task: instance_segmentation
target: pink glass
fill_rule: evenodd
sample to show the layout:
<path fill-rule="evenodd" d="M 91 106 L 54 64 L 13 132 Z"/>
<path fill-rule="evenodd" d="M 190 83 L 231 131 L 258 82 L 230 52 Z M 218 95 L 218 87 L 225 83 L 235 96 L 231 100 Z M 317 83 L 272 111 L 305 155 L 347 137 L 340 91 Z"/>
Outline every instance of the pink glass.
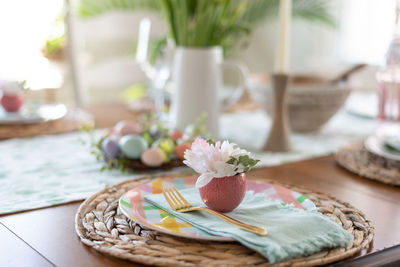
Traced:
<path fill-rule="evenodd" d="M 387 68 L 382 70 L 377 73 L 378 91 L 379 103 L 378 118 L 382 120 L 400 121 L 400 68 Z"/>
<path fill-rule="evenodd" d="M 384 68 L 377 72 L 376 78 L 378 83 L 378 91 L 379 101 L 378 118 L 382 120 L 400 121 L 400 0 L 396 0 L 396 24 L 394 36 L 386 54 L 386 60 Z"/>

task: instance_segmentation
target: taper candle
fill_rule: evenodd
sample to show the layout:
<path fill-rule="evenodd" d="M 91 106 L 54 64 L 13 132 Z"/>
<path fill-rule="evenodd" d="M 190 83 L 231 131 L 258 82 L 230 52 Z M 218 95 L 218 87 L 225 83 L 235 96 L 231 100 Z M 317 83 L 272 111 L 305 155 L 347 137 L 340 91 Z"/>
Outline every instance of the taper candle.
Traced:
<path fill-rule="evenodd" d="M 282 74 L 287 74 L 289 70 L 289 59 L 290 37 L 290 32 L 291 16 L 292 4 L 291 0 L 280 0 L 279 13 L 279 18 L 278 39 L 276 52 L 275 65 L 275 72 Z"/>

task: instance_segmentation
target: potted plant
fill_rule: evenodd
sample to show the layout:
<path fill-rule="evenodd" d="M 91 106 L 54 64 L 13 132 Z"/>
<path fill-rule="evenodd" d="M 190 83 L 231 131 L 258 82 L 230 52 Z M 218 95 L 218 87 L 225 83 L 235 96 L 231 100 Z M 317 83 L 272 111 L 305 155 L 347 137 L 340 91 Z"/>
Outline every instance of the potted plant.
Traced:
<path fill-rule="evenodd" d="M 118 1 L 108 0 L 80 0 L 78 9 L 78 13 L 81 18 L 89 18 L 113 10 L 123 10 L 146 9 L 154 10 L 163 16 L 168 26 L 168 33 L 166 38 L 162 38 L 155 47 L 159 48 L 168 41 L 175 47 L 175 52 L 173 68 L 173 78 L 175 86 L 175 92 L 172 99 L 171 114 L 172 126 L 182 129 L 204 113 L 208 115 L 207 127 L 214 136 L 218 137 L 218 115 L 221 109 L 218 96 L 218 91 L 221 86 L 221 65 L 235 68 L 244 84 L 245 69 L 243 65 L 223 63 L 223 55 L 243 37 L 249 34 L 256 24 L 264 20 L 275 16 L 278 12 L 279 0 L 122 0 Z M 293 16 L 334 26 L 333 20 L 327 9 L 327 1 L 319 0 L 295 0 L 293 4 Z"/>
<path fill-rule="evenodd" d="M 223 49 L 227 49 L 233 45 L 244 35 L 250 32 L 252 27 L 266 15 L 265 10 L 273 10 L 279 1 L 265 0 L 261 1 L 247 0 L 243 1 L 229 0 L 222 1 L 182 0 L 159 0 L 165 18 L 169 27 L 169 36 L 176 47 L 172 72 L 175 88 L 175 92 L 172 99 L 171 116 L 172 126 L 182 128 L 191 123 L 204 112 L 208 115 L 208 129 L 214 136 L 218 138 L 218 126 L 220 106 L 219 95 L 221 84 L 221 67 L 235 68 L 243 84 L 246 79 L 246 69 L 242 64 L 223 63 Z"/>
<path fill-rule="evenodd" d="M 0 87 L 0 91 L 2 92 L 2 96 L 0 95 L 1 100 L 0 101 L 0 102 L 4 109 L 8 112 L 17 112 L 21 109 L 25 102 L 25 92 L 27 89 L 25 86 L 25 81 L 21 82 L 11 81 L 12 82 L 7 82 Z"/>

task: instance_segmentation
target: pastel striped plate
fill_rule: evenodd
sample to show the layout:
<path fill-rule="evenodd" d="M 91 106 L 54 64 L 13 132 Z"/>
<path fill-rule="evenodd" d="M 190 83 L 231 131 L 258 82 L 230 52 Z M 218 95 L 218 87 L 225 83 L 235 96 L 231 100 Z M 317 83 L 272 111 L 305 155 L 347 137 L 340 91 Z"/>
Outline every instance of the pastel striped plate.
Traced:
<path fill-rule="evenodd" d="M 192 225 L 177 218 L 165 211 L 147 202 L 143 197 L 148 194 L 160 194 L 163 187 L 168 187 L 175 186 L 178 190 L 193 187 L 195 186 L 196 177 L 190 175 L 189 177 L 165 178 L 152 181 L 151 183 L 143 184 L 132 189 L 122 196 L 119 201 L 119 209 L 124 215 L 138 223 L 143 227 L 167 234 L 194 239 L 217 241 L 232 241 L 233 239 L 226 237 L 211 235 L 192 226 Z M 297 208 L 308 210 L 314 210 L 316 207 L 313 202 L 301 194 L 281 186 L 259 181 L 247 180 L 247 190 L 251 190 L 257 193 L 264 193 L 267 199 L 277 200 L 285 204 L 292 204 Z"/>

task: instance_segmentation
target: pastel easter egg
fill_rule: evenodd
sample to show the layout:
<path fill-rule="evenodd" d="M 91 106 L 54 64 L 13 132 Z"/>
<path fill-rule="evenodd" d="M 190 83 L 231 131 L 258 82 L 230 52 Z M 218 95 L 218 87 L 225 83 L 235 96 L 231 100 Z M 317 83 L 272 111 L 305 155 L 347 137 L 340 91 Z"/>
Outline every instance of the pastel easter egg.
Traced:
<path fill-rule="evenodd" d="M 160 149 L 156 148 L 151 148 L 144 151 L 141 156 L 141 160 L 146 166 L 155 167 L 162 165 L 165 156 L 163 152 Z"/>
<path fill-rule="evenodd" d="M 188 142 L 183 142 L 181 143 L 175 147 L 175 153 L 178 158 L 182 160 L 184 159 L 184 153 L 187 149 L 191 149 L 191 146 L 192 144 Z"/>
<path fill-rule="evenodd" d="M 169 133 L 169 137 L 173 139 L 175 141 L 176 141 L 182 138 L 183 136 L 183 132 L 179 130 L 174 130 Z"/>
<path fill-rule="evenodd" d="M 116 158 L 119 156 L 120 152 L 119 144 L 117 140 L 113 138 L 105 138 L 102 143 L 102 147 L 103 151 L 107 157 L 112 158 Z"/>
<path fill-rule="evenodd" d="M 119 141 L 119 145 L 121 150 L 126 157 L 133 159 L 138 159 L 140 158 L 142 153 L 148 148 L 148 144 L 144 138 L 138 135 L 124 135 Z"/>
<path fill-rule="evenodd" d="M 150 131 L 150 135 L 153 140 L 157 139 L 159 138 L 161 134 L 160 131 L 156 128 L 158 127 L 151 127 L 149 133 Z"/>
<path fill-rule="evenodd" d="M 117 123 L 114 127 L 114 131 L 116 134 L 125 135 L 140 134 L 141 132 L 141 128 L 140 124 L 137 123 L 132 121 L 128 121 L 124 120 Z"/>
<path fill-rule="evenodd" d="M 168 155 L 172 153 L 174 151 L 175 145 L 174 141 L 172 139 L 168 138 L 163 138 L 154 142 L 152 146 L 154 148 L 159 148 L 165 153 Z"/>

